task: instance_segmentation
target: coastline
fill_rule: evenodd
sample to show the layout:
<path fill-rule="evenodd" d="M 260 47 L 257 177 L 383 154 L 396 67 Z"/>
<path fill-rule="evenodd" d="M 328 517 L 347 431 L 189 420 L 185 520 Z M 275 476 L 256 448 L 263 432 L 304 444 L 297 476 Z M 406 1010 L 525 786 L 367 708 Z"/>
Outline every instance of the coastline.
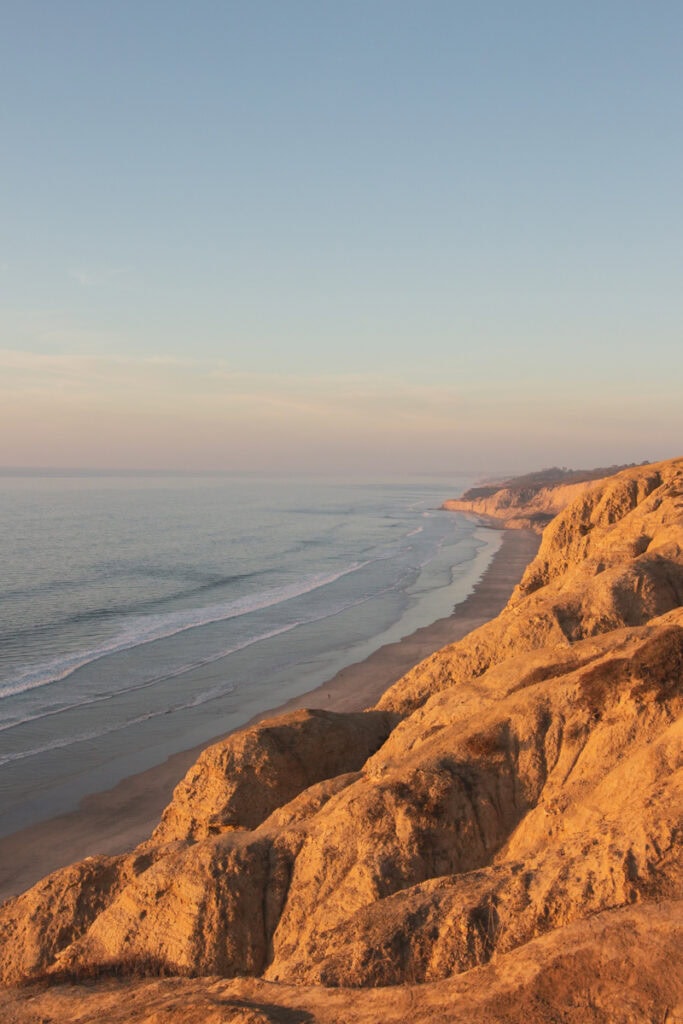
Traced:
<path fill-rule="evenodd" d="M 170 799 L 175 786 L 204 748 L 230 734 L 225 732 L 206 743 L 170 756 L 161 764 L 123 780 L 111 789 L 86 797 L 76 811 L 32 825 L 0 839 L 0 902 L 20 893 L 53 870 L 88 856 L 119 853 L 129 850 L 148 837 Z M 470 595 L 447 616 L 393 643 L 387 644 L 360 662 L 342 669 L 332 679 L 311 691 L 258 714 L 239 728 L 301 707 L 322 708 L 335 711 L 360 711 L 375 704 L 385 690 L 417 663 L 440 648 L 459 639 L 499 613 L 539 546 L 540 536 L 527 530 L 503 531 L 502 544 Z M 483 525 L 498 528 L 482 517 L 478 517 Z"/>

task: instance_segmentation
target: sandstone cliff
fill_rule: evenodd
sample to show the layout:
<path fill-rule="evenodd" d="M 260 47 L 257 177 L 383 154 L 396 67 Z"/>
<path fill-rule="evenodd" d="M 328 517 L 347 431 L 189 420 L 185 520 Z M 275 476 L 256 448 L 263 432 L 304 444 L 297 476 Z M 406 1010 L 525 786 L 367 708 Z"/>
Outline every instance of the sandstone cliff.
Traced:
<path fill-rule="evenodd" d="M 619 466 L 604 470 L 576 471 L 553 469 L 509 479 L 498 485 L 474 487 L 465 492 L 460 499 L 452 499 L 443 503 L 442 508 L 451 511 L 467 512 L 483 516 L 508 529 L 530 529 L 541 533 L 550 520 L 590 486 L 601 483 L 621 470 L 634 467 Z"/>
<path fill-rule="evenodd" d="M 95 1019 L 106 1009 L 107 1020 L 323 1021 L 346 1020 L 673 1021 L 683 1008 L 683 459 L 629 470 L 607 480 L 584 484 L 545 531 L 540 549 L 501 616 L 419 664 L 385 694 L 377 708 L 358 716 L 297 712 L 242 732 L 206 752 L 179 786 L 153 837 L 129 856 L 96 859 L 59 871 L 0 909 L 0 967 L 6 984 L 47 975 L 55 982 L 91 975 L 170 974 L 174 979 L 127 981 L 127 1016 L 118 1016 L 110 980 L 88 988 L 23 989 L 0 997 L 0 1011 L 6 1020 Z"/>

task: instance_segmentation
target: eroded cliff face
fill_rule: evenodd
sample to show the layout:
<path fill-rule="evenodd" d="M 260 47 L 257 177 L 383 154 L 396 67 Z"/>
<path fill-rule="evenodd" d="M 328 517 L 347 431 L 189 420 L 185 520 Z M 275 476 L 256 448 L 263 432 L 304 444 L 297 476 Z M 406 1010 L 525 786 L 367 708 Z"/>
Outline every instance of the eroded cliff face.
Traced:
<path fill-rule="evenodd" d="M 544 1020 L 533 1008 L 560 999 L 567 1020 L 607 1020 L 629 977 L 641 990 L 632 1013 L 667 1013 L 683 999 L 680 912 L 683 884 L 683 459 L 629 471 L 584 487 L 546 530 L 540 550 L 503 613 L 496 619 L 417 666 L 386 693 L 375 710 L 359 715 L 299 712 L 245 731 L 206 751 L 181 784 L 154 835 L 130 856 L 97 859 L 60 871 L 0 909 L 1 969 L 6 984 L 39 974 L 78 976 L 85 971 L 126 970 L 264 978 L 312 1020 L 340 1019 L 305 986 L 426 986 L 416 998 L 431 1020 L 454 1019 L 438 1013 L 476 1013 L 481 1020 Z M 400 987 L 383 1003 L 386 1019 L 406 1019 Z M 369 995 L 355 1003 L 359 1020 L 378 1012 Z M 583 985 L 592 992 L 582 1003 L 569 994 Z M 659 976 L 654 968 L 668 959 L 670 967 Z M 628 954 L 633 971 L 621 969 Z"/>
<path fill-rule="evenodd" d="M 530 529 L 541 533 L 553 517 L 565 508 L 589 487 L 602 484 L 604 480 L 563 484 L 541 487 L 521 487 L 502 486 L 495 493 L 488 496 L 469 499 L 451 499 L 444 502 L 442 508 L 449 511 L 460 511 L 488 517 L 507 529 Z"/>
<path fill-rule="evenodd" d="M 677 460 L 663 464 L 628 470 L 609 480 L 588 485 L 546 529 L 537 557 L 532 561 L 504 611 L 495 619 L 420 664 L 386 692 L 377 706 L 406 714 L 416 709 L 436 690 L 466 682 L 512 656 L 548 647 L 558 651 L 571 648 L 576 641 L 631 625 L 641 625 L 683 603 L 683 567 L 681 523 L 683 512 L 683 461 Z"/>
<path fill-rule="evenodd" d="M 180 839 L 195 841 L 233 829 L 253 829 L 277 809 L 317 782 L 351 771 L 360 770 L 367 758 L 382 745 L 399 719 L 396 713 L 378 711 L 355 714 L 341 714 L 319 710 L 301 710 L 283 717 L 270 719 L 206 749 L 175 790 L 174 795 L 151 839 L 152 845 Z"/>

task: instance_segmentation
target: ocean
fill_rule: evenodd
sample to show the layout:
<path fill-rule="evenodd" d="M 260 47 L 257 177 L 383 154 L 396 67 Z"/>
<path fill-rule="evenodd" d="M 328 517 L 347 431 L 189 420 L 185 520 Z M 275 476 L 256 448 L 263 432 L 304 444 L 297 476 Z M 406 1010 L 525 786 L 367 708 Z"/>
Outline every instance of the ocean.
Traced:
<path fill-rule="evenodd" d="M 0 486 L 0 835 L 73 808 L 84 795 L 110 787 L 122 778 L 245 723 L 251 716 L 310 690 L 382 646 L 449 614 L 471 591 L 500 544 L 499 534 L 437 507 L 470 484 L 470 478 L 374 482 L 238 477 L 4 476 Z"/>

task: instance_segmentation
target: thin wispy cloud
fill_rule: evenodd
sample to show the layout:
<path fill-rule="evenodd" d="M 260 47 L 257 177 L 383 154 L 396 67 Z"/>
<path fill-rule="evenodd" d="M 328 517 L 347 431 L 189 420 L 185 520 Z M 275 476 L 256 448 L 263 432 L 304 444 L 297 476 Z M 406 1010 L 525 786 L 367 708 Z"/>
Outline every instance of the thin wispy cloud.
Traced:
<path fill-rule="evenodd" d="M 248 371 L 233 368 L 225 358 L 180 357 L 172 353 L 42 352 L 0 349 L 0 444 L 7 442 L 0 464 L 44 465 L 53 464 L 193 468 L 320 468 L 348 466 L 410 466 L 434 469 L 445 464 L 481 468 L 483 455 L 514 467 L 520 450 L 537 452 L 536 461 L 570 462 L 563 449 L 571 425 L 573 443 L 585 445 L 591 459 L 606 460 L 624 427 L 618 401 L 606 396 L 599 416 L 579 407 L 572 389 L 537 394 L 534 400 L 509 388 L 507 393 L 448 384 L 428 385 L 385 374 L 302 374 Z M 663 411 L 683 429 L 683 411 L 660 395 L 655 414 L 645 400 L 628 414 L 640 416 L 643 451 L 635 452 L 634 459 L 649 457 L 657 442 L 657 418 Z M 594 450 L 596 435 L 605 438 L 605 454 L 598 457 Z"/>
<path fill-rule="evenodd" d="M 575 414 L 577 399 L 573 388 L 564 388 L 560 380 L 552 390 L 547 388 L 532 396 L 492 385 L 423 384 L 389 374 L 287 373 L 248 371 L 231 368 L 228 359 L 182 356 L 171 353 L 142 354 L 89 350 L 36 352 L 8 348 L 0 350 L 0 391 L 6 395 L 58 387 L 86 390 L 94 397 L 117 394 L 166 397 L 170 406 L 180 400 L 192 403 L 198 414 L 218 411 L 225 418 L 257 411 L 261 415 L 290 414 L 314 420 L 336 416 L 351 419 L 355 416 L 411 424 L 415 427 L 459 422 L 465 417 L 472 423 L 515 415 L 538 418 L 547 414 L 551 406 L 557 416 Z M 618 395 L 604 394 L 600 408 L 610 417 L 619 413 L 623 403 Z M 678 396 L 662 384 L 657 395 L 657 408 L 679 406 Z M 631 411 L 641 412 L 651 405 L 651 393 L 632 399 Z"/>
<path fill-rule="evenodd" d="M 456 388 L 446 387 L 426 387 L 375 375 L 298 375 L 233 371 L 221 360 L 181 358 L 173 355 L 31 352 L 0 350 L 0 395 L 5 404 L 43 400 L 74 408 L 85 404 L 145 413 L 151 409 L 182 417 L 187 422 L 214 423 L 217 429 L 227 428 L 253 432 L 255 422 L 276 432 L 292 430 L 355 436 L 371 429 L 382 434 L 407 428 L 416 434 L 454 427 L 461 400 Z"/>

